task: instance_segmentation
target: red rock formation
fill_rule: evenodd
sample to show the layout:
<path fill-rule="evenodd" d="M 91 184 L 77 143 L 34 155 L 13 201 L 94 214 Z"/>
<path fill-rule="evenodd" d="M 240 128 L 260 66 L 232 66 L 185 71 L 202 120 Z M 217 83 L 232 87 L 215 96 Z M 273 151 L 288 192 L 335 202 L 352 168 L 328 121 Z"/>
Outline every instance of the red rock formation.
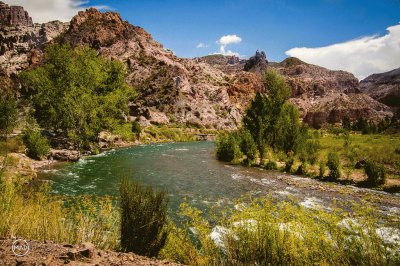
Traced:
<path fill-rule="evenodd" d="M 391 71 L 383 73 L 378 74 L 374 74 L 368 77 L 360 82 L 360 87 L 362 91 L 378 101 L 387 105 L 391 107 L 395 111 L 400 110 L 400 67 Z"/>
<path fill-rule="evenodd" d="M 13 26 L 33 26 L 33 22 L 27 11 L 25 11 L 23 7 L 19 6 L 9 6 L 6 4 L 2 2 L 0 2 L 0 25 Z"/>

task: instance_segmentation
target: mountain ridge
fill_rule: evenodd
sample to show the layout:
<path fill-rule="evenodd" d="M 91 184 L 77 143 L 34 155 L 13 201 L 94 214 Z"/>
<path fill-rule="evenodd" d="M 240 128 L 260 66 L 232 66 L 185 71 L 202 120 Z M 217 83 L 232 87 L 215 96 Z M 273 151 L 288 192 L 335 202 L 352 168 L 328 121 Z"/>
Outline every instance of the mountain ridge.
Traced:
<path fill-rule="evenodd" d="M 269 67 L 273 68 L 283 75 L 292 90 L 291 102 L 298 106 L 305 122 L 314 127 L 319 127 L 326 123 L 340 123 L 343 117 L 347 116 L 354 120 L 363 115 L 375 122 L 392 115 L 390 108 L 376 101 L 360 91 L 358 80 L 350 73 L 343 71 L 334 71 L 306 63 L 296 58 L 289 58 L 279 63 L 268 62 L 265 53 L 257 51 L 255 56 L 245 60 L 232 56 L 214 55 L 191 59 L 179 58 L 152 38 L 150 34 L 142 28 L 123 20 L 119 14 L 114 12 L 101 12 L 93 7 L 85 11 L 81 11 L 68 23 L 52 22 L 30 26 L 11 26 L 3 24 L 0 28 L 0 66 L 11 76 L 22 70 L 40 63 L 44 48 L 49 43 L 69 43 L 73 46 L 88 45 L 98 51 L 104 57 L 119 60 L 125 64 L 128 74 L 126 81 L 138 91 L 138 99 L 130 105 L 130 120 L 138 120 L 142 125 L 175 123 L 207 128 L 232 129 L 239 127 L 245 110 L 256 92 L 266 92 L 262 80 L 262 72 Z"/>

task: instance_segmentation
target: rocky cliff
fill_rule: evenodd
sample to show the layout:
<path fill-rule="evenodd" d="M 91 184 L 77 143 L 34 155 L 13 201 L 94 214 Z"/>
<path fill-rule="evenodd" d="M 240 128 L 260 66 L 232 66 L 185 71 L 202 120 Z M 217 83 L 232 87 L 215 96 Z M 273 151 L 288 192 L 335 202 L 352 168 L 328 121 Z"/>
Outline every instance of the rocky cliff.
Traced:
<path fill-rule="evenodd" d="M 44 45 L 52 40 L 66 30 L 69 24 L 57 21 L 41 24 L 33 24 L 31 19 L 27 13 L 22 7 L 10 7 L 1 2 L 0 3 L 0 68 L 4 69 L 9 75 L 20 71 L 28 67 L 29 65 L 37 63 L 44 49 Z"/>
<path fill-rule="evenodd" d="M 305 122 L 314 127 L 320 127 L 326 123 L 340 123 L 345 115 L 355 121 L 358 117 L 363 117 L 373 121 L 379 121 L 388 115 L 392 115 L 390 108 L 376 101 L 360 91 L 358 80 L 350 73 L 343 71 L 334 71 L 318 66 L 306 63 L 296 58 L 287 58 L 283 62 L 273 65 L 285 78 L 292 90 L 291 102 L 298 106 L 301 112 Z"/>
<path fill-rule="evenodd" d="M 29 15 L 27 11 L 25 11 L 23 7 L 19 6 L 9 6 L 6 4 L 0 1 L 0 23 L 1 25 L 12 26 L 33 26 L 32 18 Z"/>
<path fill-rule="evenodd" d="M 390 107 L 395 111 L 400 111 L 400 67 L 391 71 L 383 73 L 378 74 L 374 74 L 361 81 L 360 84 L 361 91 L 362 91 L 378 101 Z"/>

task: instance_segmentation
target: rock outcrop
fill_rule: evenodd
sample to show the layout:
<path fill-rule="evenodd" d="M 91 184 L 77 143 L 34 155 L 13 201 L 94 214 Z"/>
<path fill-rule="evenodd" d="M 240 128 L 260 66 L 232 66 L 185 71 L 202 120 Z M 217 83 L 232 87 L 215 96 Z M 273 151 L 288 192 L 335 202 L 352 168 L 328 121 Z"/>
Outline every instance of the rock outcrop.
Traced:
<path fill-rule="evenodd" d="M 39 62 L 44 49 L 44 45 L 48 43 L 67 29 L 69 23 L 64 23 L 57 21 L 41 24 L 35 24 L 31 26 L 23 25 L 25 26 L 18 26 L 10 25 L 12 26 L 0 25 L 0 67 L 6 70 L 9 75 L 14 74 L 26 68 L 31 65 Z"/>
<path fill-rule="evenodd" d="M 360 84 L 361 91 L 367 94 L 376 100 L 392 108 L 392 110 L 396 112 L 400 110 L 400 67 L 391 71 L 383 73 L 378 74 L 374 74 L 361 81 Z"/>
<path fill-rule="evenodd" d="M 266 55 L 264 51 L 261 51 L 261 52 L 257 50 L 255 55 L 249 58 L 249 59 L 244 65 L 243 70 L 245 71 L 257 73 L 261 73 L 265 71 L 268 66 L 268 62 L 266 58 Z"/>
<path fill-rule="evenodd" d="M 0 25 L 11 26 L 33 26 L 33 22 L 27 11 L 25 11 L 23 7 L 19 6 L 9 6 L 6 4 L 0 1 Z"/>
<path fill-rule="evenodd" d="M 305 122 L 314 127 L 320 127 L 324 124 L 329 123 L 331 124 L 340 123 L 345 115 L 352 120 L 363 117 L 376 122 L 382 120 L 386 115 L 392 116 L 390 108 L 376 101 L 360 91 L 358 80 L 350 73 L 343 71 L 334 71 L 318 66 L 306 63 L 296 58 L 287 58 L 283 62 L 273 65 L 285 78 L 292 91 L 292 96 L 290 101 L 296 105 L 301 112 Z"/>

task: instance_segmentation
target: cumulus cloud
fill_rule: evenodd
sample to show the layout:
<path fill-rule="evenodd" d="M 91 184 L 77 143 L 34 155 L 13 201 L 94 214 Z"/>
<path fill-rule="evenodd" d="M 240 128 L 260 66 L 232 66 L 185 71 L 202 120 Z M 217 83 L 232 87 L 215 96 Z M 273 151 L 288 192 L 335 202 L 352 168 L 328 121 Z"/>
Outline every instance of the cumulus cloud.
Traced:
<path fill-rule="evenodd" d="M 345 70 L 351 72 L 361 80 L 371 74 L 385 72 L 400 67 L 400 25 L 396 25 L 387 28 L 387 34 L 383 36 L 373 35 L 345 42 L 317 48 L 294 48 L 286 51 L 286 55 L 296 57 L 306 62 L 319 65 L 330 69 L 339 70 Z"/>
<path fill-rule="evenodd" d="M 240 43 L 242 40 L 242 38 L 236 35 L 224 35 L 226 36 L 222 36 L 216 43 L 220 45 L 219 54 L 228 55 L 234 55 L 239 56 L 239 54 L 230 50 L 226 50 L 227 45 Z"/>
<path fill-rule="evenodd" d="M 77 12 L 83 10 L 88 7 L 88 1 L 76 0 L 2 0 L 9 5 L 14 5 L 23 6 L 29 13 L 35 23 L 41 23 L 50 21 L 55 20 L 66 21 L 70 21 L 73 16 L 77 14 Z M 101 10 L 107 10 L 111 8 L 102 4 L 102 6 L 93 6 Z"/>
<path fill-rule="evenodd" d="M 200 43 L 195 47 L 200 48 L 208 48 L 209 46 L 209 45 L 202 43 Z"/>

